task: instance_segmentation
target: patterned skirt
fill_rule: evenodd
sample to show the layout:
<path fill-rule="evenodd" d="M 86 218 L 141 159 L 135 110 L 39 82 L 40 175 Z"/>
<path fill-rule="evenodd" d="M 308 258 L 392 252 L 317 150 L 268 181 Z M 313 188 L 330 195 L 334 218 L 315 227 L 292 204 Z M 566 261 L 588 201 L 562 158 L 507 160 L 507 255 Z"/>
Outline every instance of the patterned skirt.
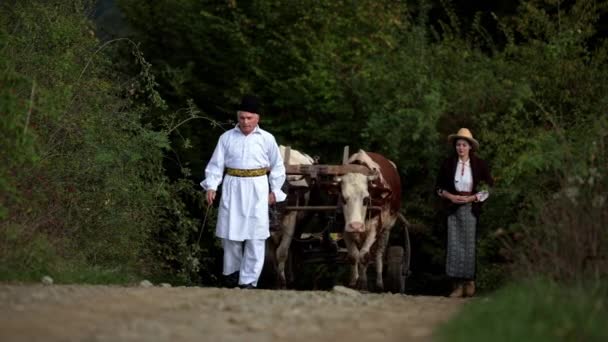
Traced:
<path fill-rule="evenodd" d="M 472 205 L 469 203 L 461 206 L 451 215 L 447 219 L 447 243 L 446 266 L 446 274 L 451 277 L 467 279 L 471 280 L 475 278 L 476 258 L 475 250 L 476 236 L 476 229 L 477 219 L 472 213 L 471 209 Z"/>

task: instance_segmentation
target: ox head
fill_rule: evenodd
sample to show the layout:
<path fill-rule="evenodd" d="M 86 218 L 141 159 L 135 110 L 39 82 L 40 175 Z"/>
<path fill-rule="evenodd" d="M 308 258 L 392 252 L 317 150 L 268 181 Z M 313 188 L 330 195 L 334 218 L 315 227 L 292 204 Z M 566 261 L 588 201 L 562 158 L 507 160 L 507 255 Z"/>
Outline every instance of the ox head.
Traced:
<path fill-rule="evenodd" d="M 345 232 L 363 232 L 365 229 L 365 220 L 368 207 L 371 203 L 369 188 L 369 182 L 374 180 L 379 176 L 375 175 L 368 176 L 358 173 L 349 173 L 334 179 L 340 184 L 342 199 L 344 203 L 343 208 L 345 223 Z"/>
<path fill-rule="evenodd" d="M 289 161 L 285 164 L 294 165 L 313 165 L 317 160 L 306 154 L 294 149 L 290 149 Z M 303 176 L 293 175 L 287 175 L 287 181 L 293 186 L 309 186 Z M 279 149 L 282 157 L 284 161 L 286 157 L 286 147 L 282 145 L 279 145 Z"/>

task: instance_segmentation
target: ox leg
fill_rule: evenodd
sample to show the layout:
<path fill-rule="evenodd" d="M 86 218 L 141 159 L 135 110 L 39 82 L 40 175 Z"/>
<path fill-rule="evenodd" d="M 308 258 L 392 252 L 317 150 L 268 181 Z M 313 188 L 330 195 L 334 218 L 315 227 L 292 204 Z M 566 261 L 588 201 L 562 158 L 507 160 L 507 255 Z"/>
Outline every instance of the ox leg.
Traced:
<path fill-rule="evenodd" d="M 296 218 L 297 212 L 293 211 L 285 215 L 282 221 L 282 231 L 281 240 L 276 252 L 277 262 L 278 284 L 280 288 L 286 288 L 287 284 L 285 273 L 285 268 L 286 262 L 288 258 L 289 249 L 293 236 L 295 229 Z"/>
<path fill-rule="evenodd" d="M 357 287 L 359 290 L 366 291 L 368 290 L 368 285 L 367 287 L 368 282 L 367 277 L 367 271 L 368 263 L 363 261 L 359 261 L 358 268 L 359 274 L 359 278 L 357 283 Z"/>
<path fill-rule="evenodd" d="M 358 288 L 362 290 L 368 290 L 367 273 L 367 267 L 369 263 L 370 259 L 370 251 L 373 244 L 375 243 L 377 234 L 377 221 L 369 222 L 369 227 L 365 230 L 368 231 L 359 253 L 359 273 Z"/>
<path fill-rule="evenodd" d="M 357 281 L 359 277 L 358 271 L 359 257 L 359 251 L 356 242 L 353 238 L 352 233 L 344 233 L 344 241 L 347 248 L 348 258 L 351 264 L 351 268 L 349 284 L 348 286 L 355 289 L 357 285 Z"/>
<path fill-rule="evenodd" d="M 376 239 L 377 231 L 376 226 L 376 222 L 375 222 L 371 224 L 370 225 L 368 229 L 367 228 L 368 233 L 365 238 L 363 245 L 360 250 L 359 257 L 359 262 L 367 264 L 367 262 L 369 259 L 369 255 L 371 247 L 374 243 Z"/>

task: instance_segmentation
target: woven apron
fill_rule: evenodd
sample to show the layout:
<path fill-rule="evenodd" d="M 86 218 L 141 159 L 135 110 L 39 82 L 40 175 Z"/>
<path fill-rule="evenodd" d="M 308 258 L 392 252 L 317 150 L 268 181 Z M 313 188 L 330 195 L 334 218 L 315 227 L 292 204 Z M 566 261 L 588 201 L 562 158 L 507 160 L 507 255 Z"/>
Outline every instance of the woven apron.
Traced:
<path fill-rule="evenodd" d="M 468 203 L 460 206 L 453 214 L 447 217 L 447 244 L 446 267 L 446 273 L 449 277 L 468 279 L 475 279 L 476 254 L 475 247 L 476 237 L 476 229 L 477 219 L 472 213 L 472 204 Z"/>

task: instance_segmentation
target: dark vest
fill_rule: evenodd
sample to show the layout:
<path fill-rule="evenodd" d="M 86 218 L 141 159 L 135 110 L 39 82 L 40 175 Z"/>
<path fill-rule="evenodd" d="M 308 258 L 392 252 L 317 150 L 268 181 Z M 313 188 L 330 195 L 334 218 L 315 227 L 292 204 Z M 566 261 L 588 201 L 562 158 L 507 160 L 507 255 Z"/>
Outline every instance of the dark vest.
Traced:
<path fill-rule="evenodd" d="M 453 194 L 457 193 L 454 183 L 454 177 L 458 163 L 458 156 L 454 156 L 446 159 L 442 164 L 439 171 L 436 184 L 436 190 L 442 189 Z M 487 163 L 474 155 L 470 155 L 470 163 L 472 171 L 473 185 L 473 193 L 480 192 L 479 187 L 481 183 L 485 184 L 491 187 L 494 183 Z M 453 203 L 447 199 L 443 198 L 441 200 L 441 210 L 444 215 L 450 215 L 461 205 Z M 483 202 L 474 202 L 472 205 L 472 213 L 478 218 L 481 213 L 481 209 Z"/>

